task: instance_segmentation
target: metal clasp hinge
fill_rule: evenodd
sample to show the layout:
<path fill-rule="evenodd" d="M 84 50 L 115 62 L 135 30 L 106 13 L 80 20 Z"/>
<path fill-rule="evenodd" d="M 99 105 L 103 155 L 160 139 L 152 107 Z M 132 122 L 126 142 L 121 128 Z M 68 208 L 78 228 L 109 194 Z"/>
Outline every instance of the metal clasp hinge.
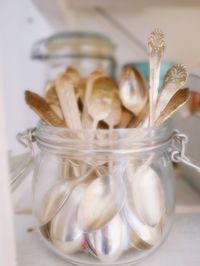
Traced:
<path fill-rule="evenodd" d="M 31 152 L 31 154 L 34 158 L 35 152 L 34 154 L 33 142 L 37 141 L 36 140 L 35 135 L 36 128 L 31 128 L 21 133 L 18 133 L 17 135 L 17 139 L 25 148 L 29 148 Z"/>
<path fill-rule="evenodd" d="M 199 172 L 200 172 L 200 166 L 196 163 L 192 162 L 185 154 L 186 149 L 186 145 L 188 141 L 188 137 L 184 134 L 181 133 L 177 130 L 175 130 L 173 136 L 173 140 L 172 147 L 173 147 L 171 151 L 171 160 L 176 163 L 182 163 L 187 165 L 193 168 Z"/>
<path fill-rule="evenodd" d="M 18 133 L 16 137 L 17 137 L 17 139 L 24 147 L 29 149 L 31 151 L 25 154 L 24 154 L 18 165 L 10 174 L 11 175 L 10 184 L 11 190 L 13 191 L 19 186 L 26 176 L 28 176 L 29 173 L 32 169 L 34 165 L 35 152 L 34 151 L 33 144 L 36 140 L 35 136 L 35 132 L 36 128 L 31 128 L 21 133 Z"/>

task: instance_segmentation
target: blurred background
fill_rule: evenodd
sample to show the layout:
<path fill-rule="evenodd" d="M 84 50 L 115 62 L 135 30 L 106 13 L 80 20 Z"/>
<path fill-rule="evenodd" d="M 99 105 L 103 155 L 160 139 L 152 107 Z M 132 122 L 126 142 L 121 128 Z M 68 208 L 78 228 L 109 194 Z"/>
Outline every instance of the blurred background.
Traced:
<path fill-rule="evenodd" d="M 123 65 L 132 62 L 144 61 L 148 59 L 146 48 L 147 39 L 150 32 L 157 27 L 161 28 L 165 34 L 166 40 L 166 47 L 165 60 L 186 64 L 190 73 L 197 73 L 200 66 L 199 49 L 200 45 L 200 37 L 198 33 L 200 22 L 200 4 L 198 0 L 178 0 L 174 1 L 168 0 L 163 1 L 153 0 L 146 1 L 124 0 L 47 0 L 28 0 L 14 1 L 9 0 L 1 2 L 2 16 L 1 43 L 3 54 L 3 72 L 7 130 L 8 148 L 17 154 L 22 148 L 16 141 L 16 133 L 36 124 L 37 118 L 26 106 L 24 100 L 24 90 L 29 89 L 41 93 L 43 92 L 45 82 L 64 66 L 74 63 L 70 54 L 85 54 L 97 57 L 93 63 L 82 57 L 77 59 L 75 63 L 79 68 L 86 69 L 101 64 L 109 68 L 113 58 L 116 60 L 116 70 L 115 75 L 119 72 Z M 38 43 L 40 39 L 45 39 L 52 35 L 63 31 L 65 32 L 84 31 L 82 38 L 75 33 L 60 41 L 58 36 L 53 40 Z M 84 37 L 86 40 L 86 48 L 80 47 Z M 68 55 L 60 63 L 58 58 L 64 55 Z M 108 62 L 97 61 L 98 57 L 102 57 Z M 100 34 L 104 36 L 91 34 L 91 32 Z M 48 60 L 52 56 L 55 60 Z M 97 42 L 100 47 L 95 47 Z M 197 120 L 192 121 L 192 125 Z"/>

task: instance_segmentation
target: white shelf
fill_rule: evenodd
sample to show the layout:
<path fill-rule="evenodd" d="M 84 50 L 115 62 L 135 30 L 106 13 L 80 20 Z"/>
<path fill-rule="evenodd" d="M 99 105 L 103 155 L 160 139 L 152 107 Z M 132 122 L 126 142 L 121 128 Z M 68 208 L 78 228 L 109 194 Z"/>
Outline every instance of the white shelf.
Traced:
<path fill-rule="evenodd" d="M 140 264 L 142 266 L 170 266 L 184 266 L 189 265 L 194 266 L 198 266 L 200 261 L 200 232 L 199 228 L 200 220 L 200 214 L 180 214 L 176 215 L 175 222 L 171 232 L 165 243 L 150 257 Z M 44 244 L 38 236 L 35 230 L 32 232 L 26 232 L 30 228 L 34 228 L 34 222 L 32 216 L 16 216 L 17 239 L 18 259 L 18 265 L 21 266 L 67 266 L 71 265 L 54 255 L 50 250 L 48 250 Z"/>

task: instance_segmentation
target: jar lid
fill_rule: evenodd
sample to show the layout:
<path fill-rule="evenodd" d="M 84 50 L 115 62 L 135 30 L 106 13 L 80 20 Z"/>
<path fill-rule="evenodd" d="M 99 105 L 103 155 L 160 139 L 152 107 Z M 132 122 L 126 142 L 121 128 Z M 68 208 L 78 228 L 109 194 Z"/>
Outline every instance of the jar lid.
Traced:
<path fill-rule="evenodd" d="M 31 55 L 33 59 L 37 59 L 44 60 L 56 58 L 78 56 L 91 56 L 104 57 L 108 56 L 108 57 L 112 56 L 114 48 L 115 47 L 111 40 L 106 36 L 102 34 L 94 32 L 74 31 L 72 32 L 63 32 L 55 34 L 47 38 L 38 41 L 34 44 Z"/>

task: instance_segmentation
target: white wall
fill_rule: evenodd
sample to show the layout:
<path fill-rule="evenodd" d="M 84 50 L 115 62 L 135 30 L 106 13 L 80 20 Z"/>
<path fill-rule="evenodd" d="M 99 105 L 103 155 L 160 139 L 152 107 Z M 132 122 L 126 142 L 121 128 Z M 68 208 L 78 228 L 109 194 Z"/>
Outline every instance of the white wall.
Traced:
<path fill-rule="evenodd" d="M 37 119 L 27 107 L 24 102 L 24 91 L 27 89 L 32 89 L 36 91 L 42 91 L 43 69 L 40 64 L 30 61 L 30 52 L 32 44 L 37 39 L 47 35 L 50 33 L 50 28 L 43 18 L 38 13 L 32 5 L 30 1 L 23 0 L 17 1 L 8 0 L 4 1 L 1 1 L 1 14 L 0 33 L 3 50 L 0 51 L 3 53 L 3 68 L 5 80 L 4 93 L 5 100 L 8 146 L 9 148 L 17 152 L 21 147 L 16 141 L 16 133 L 27 128 L 27 127 L 32 126 L 36 123 Z"/>
<path fill-rule="evenodd" d="M 30 126 L 34 126 L 37 120 L 35 115 L 28 109 L 24 102 L 23 91 L 29 88 L 35 91 L 41 92 L 44 80 L 43 67 L 38 63 L 30 61 L 30 48 L 34 41 L 49 34 L 54 31 L 62 28 L 58 26 L 53 27 L 40 13 L 33 5 L 30 0 L 26 0 L 14 1 L 8 0 L 1 4 L 2 19 L 1 26 L 1 31 L 4 48 L 4 73 L 6 78 L 5 91 L 5 95 L 8 139 L 9 148 L 16 152 L 20 149 L 15 139 L 16 133 Z M 146 43 L 148 35 L 155 27 L 159 27 L 165 32 L 167 44 L 165 58 L 171 60 L 186 63 L 190 69 L 200 66 L 199 48 L 200 46 L 200 36 L 199 32 L 200 24 L 200 6 L 195 6 L 191 7 L 185 6 L 175 6 L 165 5 L 159 6 L 155 5 L 143 6 L 134 6 L 128 11 L 116 9 L 111 13 L 142 41 Z M 104 33 L 111 37 L 118 47 L 116 54 L 118 60 L 120 64 L 129 61 L 147 59 L 142 51 L 122 35 L 118 30 L 113 28 L 108 22 L 104 20 L 98 15 L 87 10 L 71 13 L 69 9 L 67 14 L 71 17 L 74 13 L 73 23 L 69 23 L 70 18 L 66 24 L 66 29 L 74 27 L 81 30 L 91 30 Z"/>

